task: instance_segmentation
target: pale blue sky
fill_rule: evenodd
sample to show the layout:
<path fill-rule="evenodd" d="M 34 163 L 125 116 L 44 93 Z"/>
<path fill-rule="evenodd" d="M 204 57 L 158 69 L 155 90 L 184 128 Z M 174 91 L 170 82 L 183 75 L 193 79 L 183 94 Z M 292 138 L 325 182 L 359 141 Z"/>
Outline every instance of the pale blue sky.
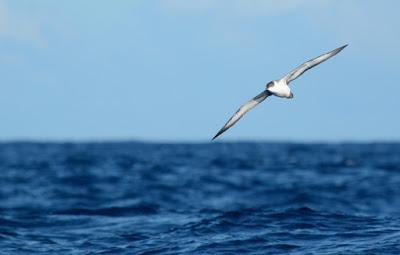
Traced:
<path fill-rule="evenodd" d="M 351 44 L 342 53 L 308 72 L 293 83 L 294 100 L 271 98 L 247 114 L 241 121 L 222 136 L 220 140 L 295 140 L 299 141 L 392 140 L 400 140 L 400 83 L 400 18 L 398 14 L 400 1 L 336 0 L 224 0 L 106 1 L 0 0 L 0 140 L 30 139 L 41 140 L 80 140 L 135 139 L 155 141 L 207 141 L 214 135 L 241 104 L 261 92 L 267 82 L 280 77 L 304 61 L 346 43 Z"/>

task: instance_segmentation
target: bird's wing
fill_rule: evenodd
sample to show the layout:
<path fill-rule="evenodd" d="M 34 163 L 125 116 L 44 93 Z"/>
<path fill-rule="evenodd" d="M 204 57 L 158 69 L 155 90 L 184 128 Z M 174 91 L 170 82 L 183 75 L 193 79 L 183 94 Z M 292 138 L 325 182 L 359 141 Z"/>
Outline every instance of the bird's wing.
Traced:
<path fill-rule="evenodd" d="M 300 76 L 306 71 L 323 62 L 337 54 L 344 49 L 347 45 L 347 44 L 343 46 L 324 54 L 310 60 L 304 63 L 292 71 L 284 77 L 284 81 L 285 79 L 287 84 L 288 84 Z"/>
<path fill-rule="evenodd" d="M 252 99 L 241 106 L 236 112 L 227 122 L 218 132 L 212 139 L 213 140 L 216 138 L 231 127 L 243 117 L 243 115 L 260 103 L 266 99 L 271 93 L 266 90 L 261 93 Z"/>

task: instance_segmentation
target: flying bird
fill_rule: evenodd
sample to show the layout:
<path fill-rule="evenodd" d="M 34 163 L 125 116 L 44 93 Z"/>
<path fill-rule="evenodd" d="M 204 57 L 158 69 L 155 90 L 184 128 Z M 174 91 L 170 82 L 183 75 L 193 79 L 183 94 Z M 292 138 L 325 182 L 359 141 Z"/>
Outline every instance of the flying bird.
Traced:
<path fill-rule="evenodd" d="M 218 132 L 212 139 L 213 140 L 219 136 L 226 131 L 236 123 L 250 110 L 262 102 L 268 97 L 272 95 L 279 97 L 286 98 L 293 98 L 293 94 L 289 86 L 291 82 L 300 76 L 305 72 L 310 69 L 325 61 L 334 56 L 344 49 L 348 44 L 345 45 L 329 52 L 314 58 L 304 63 L 279 80 L 274 80 L 266 84 L 265 90 L 249 101 L 242 105 L 230 119 L 226 123 Z"/>

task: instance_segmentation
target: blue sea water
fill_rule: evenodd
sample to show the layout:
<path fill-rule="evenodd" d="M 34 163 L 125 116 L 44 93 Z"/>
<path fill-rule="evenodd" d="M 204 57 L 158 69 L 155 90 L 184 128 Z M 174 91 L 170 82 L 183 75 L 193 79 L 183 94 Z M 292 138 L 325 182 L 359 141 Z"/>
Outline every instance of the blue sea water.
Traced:
<path fill-rule="evenodd" d="M 400 144 L 315 144 L 267 143 L 164 144 L 130 143 L 4 143 L 0 145 L 0 254 L 370 254 L 400 254 Z"/>

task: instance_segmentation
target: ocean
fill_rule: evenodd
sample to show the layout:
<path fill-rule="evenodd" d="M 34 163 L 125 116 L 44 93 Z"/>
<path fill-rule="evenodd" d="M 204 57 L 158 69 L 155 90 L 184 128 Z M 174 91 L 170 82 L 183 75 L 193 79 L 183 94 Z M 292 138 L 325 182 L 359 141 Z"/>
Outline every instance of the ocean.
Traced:
<path fill-rule="evenodd" d="M 131 142 L 111 143 L 18 143 L 0 143 L 0 254 L 162 254 L 166 255 L 185 254 L 400 254 L 400 143 L 367 143 L 363 144 L 239 143 L 169 144 Z"/>

